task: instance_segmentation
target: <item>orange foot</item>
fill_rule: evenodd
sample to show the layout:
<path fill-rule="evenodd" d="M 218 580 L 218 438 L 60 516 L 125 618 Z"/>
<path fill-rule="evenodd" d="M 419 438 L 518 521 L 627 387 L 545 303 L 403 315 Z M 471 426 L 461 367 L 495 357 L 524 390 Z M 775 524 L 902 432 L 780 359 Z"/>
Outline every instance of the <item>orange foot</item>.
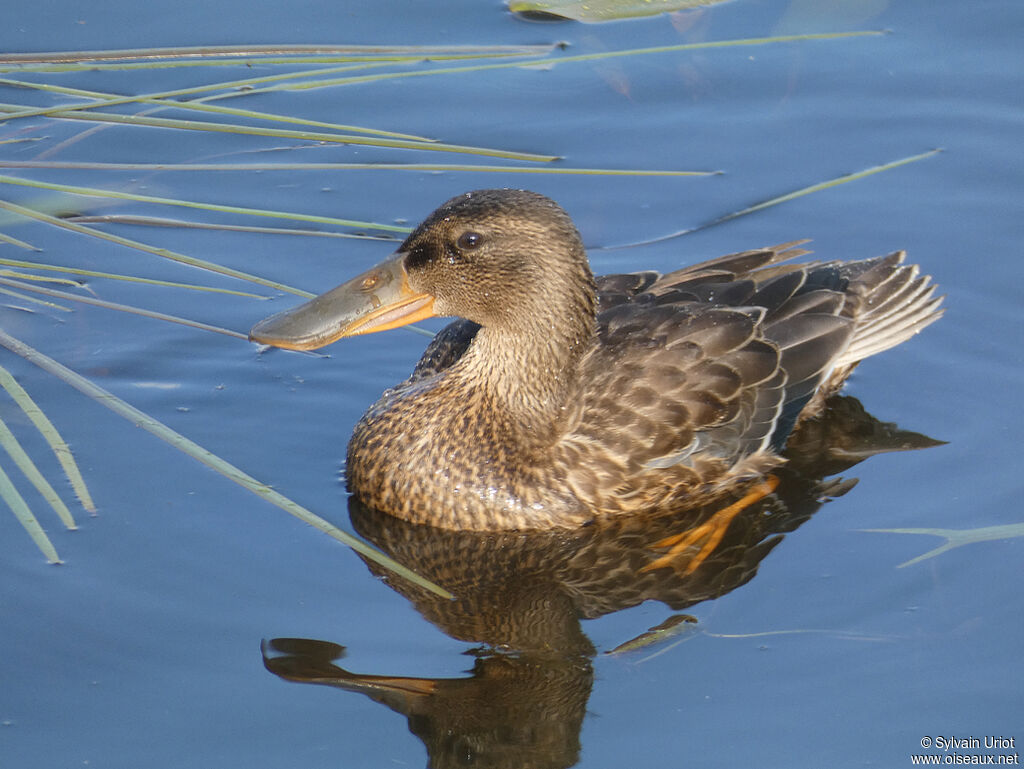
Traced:
<path fill-rule="evenodd" d="M 686 531 L 663 539 L 655 543 L 652 547 L 659 548 L 669 547 L 669 552 L 641 568 L 641 572 L 669 566 L 682 552 L 704 540 L 700 549 L 690 560 L 682 574 L 687 575 L 695 571 L 714 551 L 724 536 L 733 519 L 746 508 L 772 493 L 779 484 L 779 478 L 773 475 L 769 475 L 747 494 L 732 504 L 716 512 L 704 523 Z"/>

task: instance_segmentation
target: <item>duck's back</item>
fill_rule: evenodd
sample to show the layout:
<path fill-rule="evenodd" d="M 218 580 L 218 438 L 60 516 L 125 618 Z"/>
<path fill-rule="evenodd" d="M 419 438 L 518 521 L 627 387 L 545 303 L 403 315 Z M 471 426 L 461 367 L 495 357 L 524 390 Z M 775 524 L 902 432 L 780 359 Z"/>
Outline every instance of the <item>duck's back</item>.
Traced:
<path fill-rule="evenodd" d="M 574 494 L 597 509 L 614 512 L 667 504 L 700 490 L 706 491 L 758 476 L 778 461 L 778 453 L 803 412 L 839 388 L 859 360 L 902 342 L 939 317 L 941 299 L 933 298 L 934 286 L 912 266 L 902 265 L 903 253 L 849 263 L 779 264 L 807 252 L 788 246 L 734 254 L 661 276 L 653 272 L 600 278 L 599 343 L 583 364 L 576 418 L 554 453 Z"/>

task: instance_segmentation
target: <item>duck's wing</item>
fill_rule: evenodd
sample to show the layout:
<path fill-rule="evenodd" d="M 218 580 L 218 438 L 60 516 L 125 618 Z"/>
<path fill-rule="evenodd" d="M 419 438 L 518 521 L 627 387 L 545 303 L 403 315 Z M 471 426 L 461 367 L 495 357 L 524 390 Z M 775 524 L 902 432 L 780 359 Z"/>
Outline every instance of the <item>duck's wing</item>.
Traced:
<path fill-rule="evenodd" d="M 654 271 L 603 275 L 595 278 L 598 297 L 598 313 L 628 302 L 648 302 L 683 285 L 695 286 L 706 282 L 711 283 L 734 282 L 744 275 L 763 267 L 811 253 L 798 247 L 808 241 L 802 240 L 765 248 L 731 254 L 691 265 L 664 275 Z"/>
<path fill-rule="evenodd" d="M 472 342 L 480 326 L 472 321 L 461 318 L 452 322 L 436 334 L 424 352 L 407 382 L 412 383 L 434 375 L 446 369 L 459 360 Z"/>
<path fill-rule="evenodd" d="M 782 352 L 759 333 L 765 313 L 757 308 L 712 307 L 698 303 L 663 305 L 644 303 L 619 305 L 600 315 L 600 343 L 583 362 L 578 407 L 557 450 L 564 455 L 558 463 L 567 468 L 567 483 L 575 495 L 600 510 L 653 505 L 679 491 L 716 479 L 746 456 L 755 455 L 765 447 L 782 410 L 786 392 L 786 376 L 781 367 Z"/>
<path fill-rule="evenodd" d="M 597 499 L 607 507 L 609 495 L 624 500 L 670 493 L 656 490 L 690 486 L 763 469 L 783 445 L 802 410 L 820 387 L 837 388 L 859 359 L 897 344 L 940 317 L 934 286 L 913 267 L 902 265 L 902 253 L 851 263 L 779 264 L 785 259 L 804 253 L 792 245 L 731 255 L 652 279 L 644 277 L 645 288 L 598 314 L 600 342 L 584 362 L 578 405 L 562 442 L 570 468 L 570 484 L 579 496 Z"/>
<path fill-rule="evenodd" d="M 630 273 L 602 275 L 595 278 L 598 301 L 598 312 L 629 302 L 634 301 L 637 296 L 647 292 L 662 276 L 659 272 L 652 271 Z"/>

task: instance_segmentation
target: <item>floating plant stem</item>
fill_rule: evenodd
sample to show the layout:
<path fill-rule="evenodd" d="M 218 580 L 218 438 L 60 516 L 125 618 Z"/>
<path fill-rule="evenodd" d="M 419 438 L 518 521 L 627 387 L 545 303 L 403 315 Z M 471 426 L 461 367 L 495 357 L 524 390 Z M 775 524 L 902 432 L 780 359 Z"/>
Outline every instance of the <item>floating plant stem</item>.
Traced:
<path fill-rule="evenodd" d="M 409 228 L 370 222 L 254 208 L 200 202 L 181 199 L 166 198 L 112 190 L 44 182 L 0 175 L 0 183 L 54 190 L 90 197 L 100 197 L 179 207 L 191 208 L 216 212 L 285 219 L 291 220 L 361 229 L 374 229 L 389 232 L 407 232 Z M 280 290 L 282 286 L 273 286 Z"/>
<path fill-rule="evenodd" d="M 201 222 L 163 217 L 144 216 L 123 214 L 105 214 L 103 215 L 79 215 L 67 217 L 68 221 L 84 224 L 91 223 L 104 223 L 159 227 L 173 227 L 187 229 L 201 229 L 231 232 L 244 232 L 264 234 L 292 235 L 348 239 L 397 243 L 399 239 L 394 236 L 292 228 L 286 228 Z M 194 288 L 204 288 L 199 286 L 190 286 Z"/>
<path fill-rule="evenodd" d="M 28 302 L 49 308 L 55 310 L 63 312 L 72 312 L 70 308 L 29 295 L 6 288 L 0 288 L 0 293 L 5 295 L 14 297 L 22 301 Z"/>
<path fill-rule="evenodd" d="M 85 277 L 92 277 L 188 290 L 218 293 L 257 299 L 266 299 L 266 296 L 223 288 L 140 277 L 57 265 L 37 263 L 28 261 L 0 258 L 0 265 L 29 269 L 58 272 Z"/>
<path fill-rule="evenodd" d="M 383 567 L 404 578 L 443 597 L 452 598 L 451 594 L 365 543 L 347 533 L 207 450 L 87 379 L 0 330 L 0 344 L 57 377 L 97 402 L 244 488 L 330 536 Z"/>
<path fill-rule="evenodd" d="M 542 65 L 547 66 L 603 60 L 614 58 L 719 48 L 754 46 L 802 41 L 838 39 L 865 36 L 875 36 L 885 34 L 885 30 L 864 30 L 849 32 L 788 35 L 691 43 L 562 56 L 549 56 L 537 59 L 506 61 L 486 64 L 366 75 L 282 85 L 256 89 L 251 92 L 286 90 L 302 90 L 324 87 L 343 86 L 384 80 L 466 73 L 500 69 L 536 67 Z"/>
<path fill-rule="evenodd" d="M 0 419 L 0 444 L 29 481 L 50 505 L 64 524 L 69 529 L 76 529 L 77 526 L 70 511 L 50 484 L 40 472 L 6 424 Z"/>
<path fill-rule="evenodd" d="M 35 292 L 69 301 L 77 302 L 119 311 L 208 331 L 247 341 L 249 336 L 242 333 L 200 322 L 167 314 L 85 296 L 79 296 L 63 291 L 36 286 L 0 277 L 0 285 L 12 287 L 25 291 Z"/>
<path fill-rule="evenodd" d="M 283 284 L 172 251 L 107 233 L 5 201 L 0 200 L 0 210 L 5 210 L 60 227 L 153 254 L 167 259 L 278 290 L 311 299 L 314 294 L 287 286 Z"/>
<path fill-rule="evenodd" d="M 42 250 L 26 242 L 0 232 L 0 242 L 2 242 L 22 248 L 26 250 L 39 252 L 38 251 Z"/>
<path fill-rule="evenodd" d="M 823 182 L 811 185 L 789 193 L 778 196 L 719 218 L 696 229 L 705 229 L 745 215 L 749 214 L 814 193 L 858 180 L 914 162 L 929 158 L 941 152 L 941 149 L 934 149 L 918 154 L 842 176 Z"/>
<path fill-rule="evenodd" d="M 408 163 L 183 163 L 179 164 L 147 163 L 65 162 L 55 161 L 19 161 L 0 159 L 0 168 L 67 170 L 85 170 L 159 172 L 288 171 L 346 170 L 495 173 L 512 173 L 554 175 L 635 176 L 706 176 L 719 175 L 721 171 L 695 170 L 577 168 L 561 166 L 519 166 L 468 164 Z"/>
<path fill-rule="evenodd" d="M 866 529 L 861 531 L 880 533 L 913 534 L 936 536 L 945 539 L 945 543 L 921 555 L 900 564 L 897 568 L 903 568 L 925 561 L 949 550 L 969 544 L 1024 536 L 1024 523 L 1009 524 L 966 529 L 924 528 Z"/>
<path fill-rule="evenodd" d="M 55 548 L 22 496 L 14 486 L 6 472 L 0 466 L 0 495 L 12 511 L 49 563 L 54 564 L 62 563 Z"/>
<path fill-rule="evenodd" d="M 107 93 L 6 78 L 0 78 L 0 84 L 26 88 L 32 88 L 49 92 L 91 99 L 92 101 L 81 104 L 29 109 L 7 114 L 4 120 L 51 115 L 68 117 L 56 114 L 134 103 L 153 105 L 179 109 L 230 115 L 252 119 L 290 123 L 330 129 L 339 132 L 347 131 L 415 142 L 433 143 L 433 139 L 412 135 L 363 127 L 303 119 L 292 116 L 246 110 L 202 103 L 195 101 L 180 101 L 178 97 L 221 88 L 220 84 L 201 86 L 136 96 L 114 96 Z M 241 95 L 245 92 L 235 92 L 234 95 Z"/>
<path fill-rule="evenodd" d="M 6 369 L 0 366 L 0 387 L 7 391 L 41 434 L 51 448 L 69 480 L 80 503 L 89 513 L 96 513 L 96 508 L 68 445 L 51 422 L 24 389 Z M 5 336 L 4 332 L 0 331 Z"/>
<path fill-rule="evenodd" d="M 411 141 L 379 137 L 271 128 L 236 124 L 152 117 L 147 115 L 127 115 L 118 113 L 62 110 L 49 114 L 52 117 L 117 124 L 136 125 L 185 130 L 285 138 L 306 142 L 318 142 L 437 152 L 469 154 L 535 162 L 549 162 L 559 159 L 554 156 L 428 141 Z M 23 112 L 25 108 L 19 105 L 0 104 L 0 115 L 0 119 L 9 119 L 11 113 Z"/>
<path fill-rule="evenodd" d="M 0 64 L 41 64 L 116 61 L 120 62 L 143 59 L 193 59 L 204 63 L 211 56 L 237 57 L 232 64 L 244 64 L 238 58 L 260 58 L 270 56 L 331 56 L 360 57 L 364 60 L 377 60 L 383 57 L 391 57 L 397 60 L 416 60 L 428 57 L 461 56 L 537 55 L 552 49 L 552 45 L 438 46 L 395 46 L 353 45 L 333 46 L 298 44 L 258 46 L 247 45 L 159 47 L 135 49 L 120 49 L 85 51 L 61 51 L 30 53 L 0 53 Z M 281 61 L 288 64 L 303 60 L 290 58 Z M 173 66 L 178 62 L 163 62 L 161 66 Z"/>
<path fill-rule="evenodd" d="M 619 245 L 598 247 L 591 250 L 610 250 L 658 243 L 710 228 L 749 214 L 814 193 L 828 189 L 934 156 L 943 150 L 934 149 L 925 152 L 818 183 L 781 195 L 720 217 L 700 225 L 677 231 L 651 239 Z"/>

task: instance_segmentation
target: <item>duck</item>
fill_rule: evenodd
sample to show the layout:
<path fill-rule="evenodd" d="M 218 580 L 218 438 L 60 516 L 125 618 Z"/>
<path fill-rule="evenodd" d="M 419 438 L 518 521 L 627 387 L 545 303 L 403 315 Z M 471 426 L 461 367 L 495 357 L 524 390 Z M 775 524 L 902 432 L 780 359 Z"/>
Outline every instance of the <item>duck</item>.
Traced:
<path fill-rule="evenodd" d="M 348 445 L 345 474 L 349 491 L 368 507 L 410 522 L 449 530 L 498 531 L 573 529 L 607 518 L 685 508 L 736 493 L 750 492 L 726 508 L 725 523 L 750 501 L 772 492 L 771 475 L 793 430 L 841 387 L 859 361 L 903 343 L 944 313 L 934 282 L 900 252 L 854 261 L 792 261 L 809 253 L 800 241 L 721 256 L 664 274 L 649 271 L 594 277 L 579 231 L 563 208 L 546 196 L 521 189 L 484 189 L 457 195 L 428 216 L 386 261 L 305 303 L 256 323 L 248 336 L 259 344 L 295 350 L 316 350 L 346 337 L 384 331 L 435 316 L 457 318 L 436 335 L 407 380 L 385 391 L 356 424 Z"/>

